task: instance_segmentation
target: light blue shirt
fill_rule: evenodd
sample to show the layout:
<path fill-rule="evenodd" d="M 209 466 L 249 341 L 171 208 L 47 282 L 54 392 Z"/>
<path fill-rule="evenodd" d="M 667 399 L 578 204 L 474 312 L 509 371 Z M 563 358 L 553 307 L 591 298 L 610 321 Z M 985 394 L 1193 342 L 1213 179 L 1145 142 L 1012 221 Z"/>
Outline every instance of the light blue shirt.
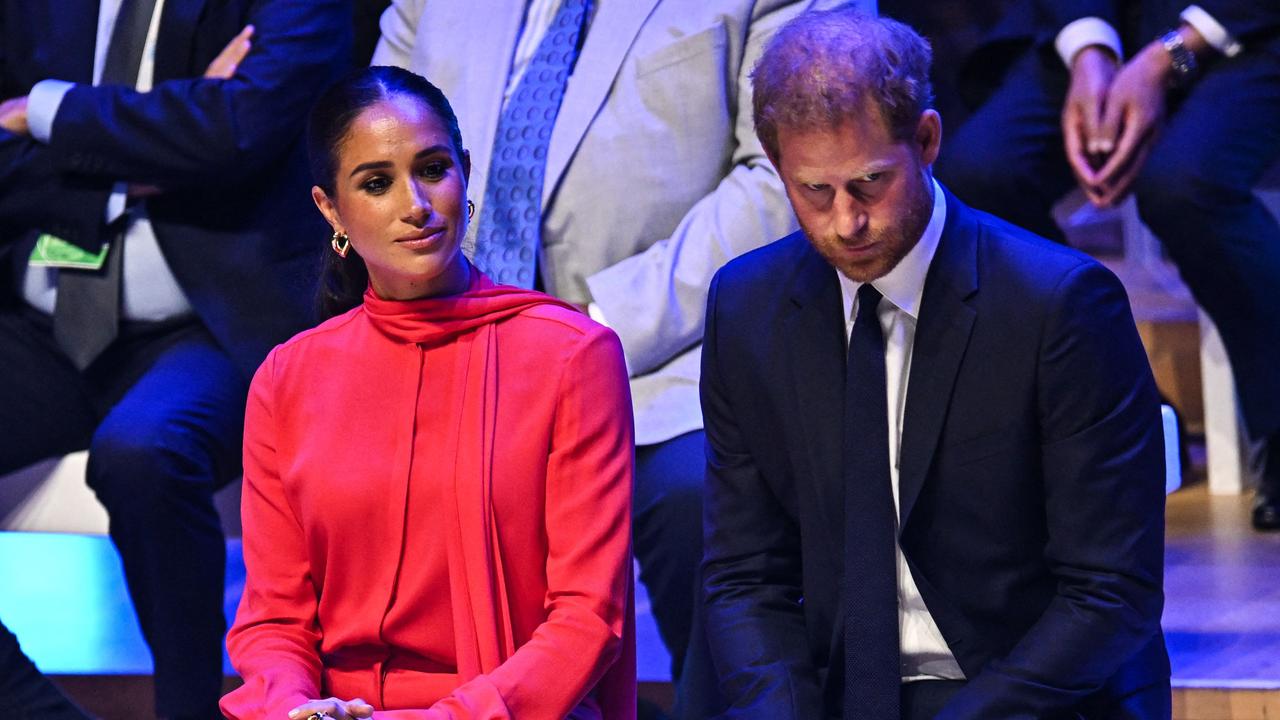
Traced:
<path fill-rule="evenodd" d="M 191 314 L 192 308 L 162 254 L 143 201 L 127 207 L 127 184 L 117 182 L 108 201 L 104 220 L 111 222 L 128 213 L 123 234 L 114 251 L 122 252 L 121 314 L 125 320 L 158 321 Z M 59 80 L 45 80 L 35 84 L 28 97 L 28 124 L 32 137 L 41 142 L 50 142 L 57 112 L 64 97 L 75 84 Z M 48 314 L 53 314 L 57 292 L 57 269 L 28 266 L 23 283 L 23 296 L 30 305 Z M 101 0 L 96 38 L 93 78 L 95 85 L 100 83 L 109 42 L 123 0 Z M 142 92 L 150 91 L 153 81 L 156 38 L 165 0 L 156 0 L 135 87 Z"/>

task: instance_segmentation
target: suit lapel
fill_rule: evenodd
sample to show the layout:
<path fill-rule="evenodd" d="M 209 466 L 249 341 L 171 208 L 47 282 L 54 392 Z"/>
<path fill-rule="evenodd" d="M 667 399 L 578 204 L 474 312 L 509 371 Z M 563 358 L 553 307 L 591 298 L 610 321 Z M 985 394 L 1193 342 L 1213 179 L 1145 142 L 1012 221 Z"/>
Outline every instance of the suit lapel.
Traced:
<path fill-rule="evenodd" d="M 927 276 L 913 348 L 903 425 L 899 470 L 899 496 L 901 527 L 905 527 L 929 469 L 945 419 L 958 370 L 967 347 L 976 313 L 966 301 L 977 289 L 977 229 L 970 210 L 947 192 L 947 220 L 938 248 Z"/>
<path fill-rule="evenodd" d="M 430 36 L 432 62 L 429 68 L 446 62 L 451 67 L 450 82 L 457 85 L 449 95 L 464 131 L 464 141 L 472 148 L 492 149 L 501 114 L 512 61 L 523 23 L 526 8 L 524 0 L 490 0 L 484 4 L 427 2 L 423 18 L 439 27 L 457 29 Z M 489 161 L 486 151 L 479 154 L 485 157 L 484 166 L 472 171 L 487 174 Z M 485 58 L 493 61 L 458 64 L 466 58 Z M 484 190 L 483 183 L 473 189 L 479 202 Z M 419 42 L 426 42 L 419 34 Z"/>
<path fill-rule="evenodd" d="M 797 417 L 800 434 L 793 436 L 801 451 L 793 455 L 809 466 L 796 468 L 802 482 L 809 482 L 821 498 L 814 504 L 823 513 L 822 524 L 831 534 L 827 541 L 841 545 L 844 535 L 838 531 L 843 520 L 842 433 L 846 355 L 842 303 L 836 271 L 811 248 L 803 237 L 797 237 L 804 244 L 803 255 L 790 286 L 792 306 L 786 329 L 794 402 L 792 417 Z"/>
<path fill-rule="evenodd" d="M 571 158 L 608 95 L 619 69 L 639 31 L 660 0 L 622 0 L 603 3 L 592 20 L 583 47 L 565 91 L 548 149 L 542 200 L 543 208 L 547 207 Z"/>
<path fill-rule="evenodd" d="M 15 70 L 27 62 L 38 71 L 35 81 L 51 78 L 86 84 L 92 83 L 100 2 L 85 0 L 72 0 L 65 3 L 6 3 L 22 8 L 16 12 L 11 10 L 8 21 L 29 31 L 26 48 L 31 57 L 9 56 L 8 61 Z"/>
<path fill-rule="evenodd" d="M 194 34 L 206 0 L 166 0 L 161 14 L 159 33 L 156 40 L 154 83 L 173 78 L 189 75 L 191 71 L 189 67 Z"/>

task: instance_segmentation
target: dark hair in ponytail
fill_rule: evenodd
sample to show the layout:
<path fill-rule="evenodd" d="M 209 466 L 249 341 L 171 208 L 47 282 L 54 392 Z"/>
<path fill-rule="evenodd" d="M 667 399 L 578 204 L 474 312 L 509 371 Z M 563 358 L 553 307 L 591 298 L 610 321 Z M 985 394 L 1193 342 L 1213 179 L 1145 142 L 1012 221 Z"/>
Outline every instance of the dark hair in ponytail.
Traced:
<path fill-rule="evenodd" d="M 362 69 L 336 82 L 320 96 L 309 115 L 307 129 L 307 147 L 313 181 L 332 199 L 335 195 L 340 150 L 354 120 L 369 107 L 398 95 L 417 99 L 434 111 L 446 128 L 457 155 L 461 156 L 463 147 L 456 117 L 446 97 L 438 88 L 421 76 L 397 67 L 375 66 Z M 320 318 L 326 319 L 343 313 L 359 305 L 369 282 L 367 266 L 353 248 L 344 259 L 326 248 L 317 301 Z"/>

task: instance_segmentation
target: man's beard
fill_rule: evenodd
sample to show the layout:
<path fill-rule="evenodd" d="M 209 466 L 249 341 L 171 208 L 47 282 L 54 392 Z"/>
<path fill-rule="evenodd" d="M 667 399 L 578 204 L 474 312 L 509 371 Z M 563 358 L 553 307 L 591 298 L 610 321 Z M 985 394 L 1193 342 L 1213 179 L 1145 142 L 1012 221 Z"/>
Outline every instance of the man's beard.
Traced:
<path fill-rule="evenodd" d="M 834 267 L 848 278 L 857 282 L 870 282 L 890 273 L 915 246 L 924 232 L 932 215 L 933 203 L 925 183 L 931 182 L 931 178 L 925 174 L 925 181 L 917 185 L 908 204 L 908 208 L 893 225 L 867 231 L 854 238 L 845 239 L 835 235 L 825 236 L 819 243 L 807 228 L 802 228 L 813 247 Z M 855 244 L 859 246 L 876 244 L 881 251 L 872 261 L 856 264 L 841 263 L 839 257 L 830 249 Z"/>

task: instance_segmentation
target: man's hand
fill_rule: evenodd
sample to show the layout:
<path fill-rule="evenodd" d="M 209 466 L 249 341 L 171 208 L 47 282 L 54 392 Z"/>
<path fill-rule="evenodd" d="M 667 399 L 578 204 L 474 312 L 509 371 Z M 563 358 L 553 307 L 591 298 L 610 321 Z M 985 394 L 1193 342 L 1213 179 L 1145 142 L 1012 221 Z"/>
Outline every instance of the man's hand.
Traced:
<path fill-rule="evenodd" d="M 246 25 L 224 48 L 214 60 L 208 66 L 203 76 L 207 79 L 229 79 L 235 75 L 239 65 L 248 54 L 252 46 L 251 39 L 254 32 L 254 25 Z"/>
<path fill-rule="evenodd" d="M 324 713 L 319 717 L 326 717 L 332 720 L 349 720 L 371 718 L 374 708 L 362 699 L 358 698 L 348 701 L 340 700 L 334 697 L 321 700 L 312 700 L 289 711 L 288 716 L 289 720 L 307 720 L 319 714 Z"/>
<path fill-rule="evenodd" d="M 1097 172 L 1114 148 L 1116 135 L 1103 133 L 1102 122 L 1108 92 L 1116 74 L 1117 60 L 1110 51 L 1099 46 L 1088 46 L 1076 54 L 1072 64 L 1070 85 L 1064 105 L 1061 120 L 1066 158 L 1080 186 L 1091 200 L 1096 202 L 1101 195 Z"/>
<path fill-rule="evenodd" d="M 1103 120 L 1103 133 L 1117 133 L 1118 138 L 1114 152 L 1096 175 L 1101 192 L 1097 197 L 1089 197 L 1099 206 L 1113 206 L 1126 195 L 1143 166 L 1157 137 L 1166 113 L 1166 92 L 1174 72 L 1171 56 L 1158 39 L 1144 47 L 1117 74 L 1107 99 Z M 1202 58 L 1209 50 L 1208 44 L 1196 30 L 1186 23 L 1178 30 L 1187 49 Z"/>
<path fill-rule="evenodd" d="M 28 101 L 27 96 L 22 96 L 3 101 L 0 105 L 0 128 L 16 135 L 30 136 L 27 120 L 27 107 Z"/>
<path fill-rule="evenodd" d="M 233 77 L 239 65 L 248 54 L 252 45 L 251 41 L 254 31 L 253 25 L 248 25 L 232 39 L 209 65 L 203 76 L 209 79 L 228 79 Z M 3 101 L 0 105 L 0 128 L 17 135 L 30 135 L 27 119 L 27 96 L 22 96 Z"/>
<path fill-rule="evenodd" d="M 1169 57 L 1161 44 L 1155 43 L 1146 47 L 1121 68 L 1112 85 L 1103 115 L 1103 133 L 1118 135 L 1114 151 L 1096 175 L 1096 194 L 1090 193 L 1090 200 L 1101 207 L 1114 205 L 1127 194 L 1147 158 L 1165 116 L 1167 79 L 1171 67 Z"/>

